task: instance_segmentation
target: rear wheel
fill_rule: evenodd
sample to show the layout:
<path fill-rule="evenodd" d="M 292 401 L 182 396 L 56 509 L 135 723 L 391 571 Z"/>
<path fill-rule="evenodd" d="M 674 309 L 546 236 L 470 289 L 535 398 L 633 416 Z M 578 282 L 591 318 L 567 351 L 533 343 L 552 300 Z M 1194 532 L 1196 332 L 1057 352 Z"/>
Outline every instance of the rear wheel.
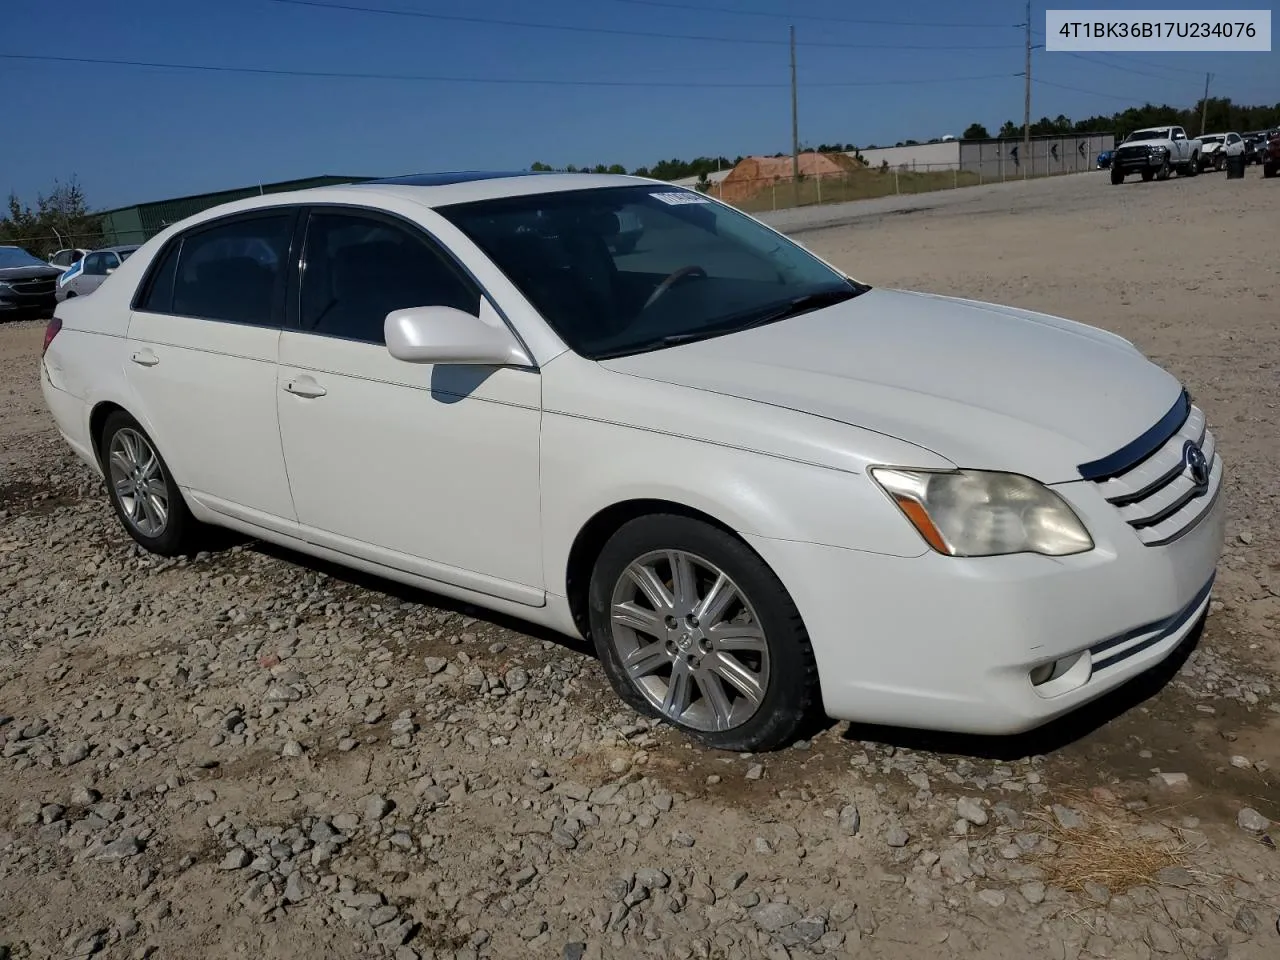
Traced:
<path fill-rule="evenodd" d="M 104 425 L 99 449 L 111 503 L 129 535 L 148 551 L 165 556 L 172 556 L 194 551 L 204 528 L 190 513 L 170 471 L 152 441 L 137 421 L 124 411 L 118 410 L 108 416 Z"/>
<path fill-rule="evenodd" d="M 812 714 L 818 701 L 817 670 L 808 637 L 793 600 L 763 560 L 735 536 L 702 521 L 675 515 L 651 515 L 628 522 L 609 539 L 596 562 L 590 582 L 590 631 L 606 673 L 617 694 L 636 710 L 665 720 L 712 747 L 735 751 L 776 749 L 791 739 Z"/>

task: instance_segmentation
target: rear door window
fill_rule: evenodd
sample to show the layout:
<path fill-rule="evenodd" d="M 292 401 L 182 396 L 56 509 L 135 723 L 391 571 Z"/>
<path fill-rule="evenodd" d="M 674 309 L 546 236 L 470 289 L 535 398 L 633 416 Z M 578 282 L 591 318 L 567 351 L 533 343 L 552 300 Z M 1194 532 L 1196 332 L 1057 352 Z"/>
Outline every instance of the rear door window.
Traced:
<path fill-rule="evenodd" d="M 194 230 L 183 237 L 174 272 L 171 310 L 174 314 L 212 320 L 263 326 L 276 325 L 282 295 L 293 222 L 293 211 L 284 210 L 270 214 L 241 218 Z"/>

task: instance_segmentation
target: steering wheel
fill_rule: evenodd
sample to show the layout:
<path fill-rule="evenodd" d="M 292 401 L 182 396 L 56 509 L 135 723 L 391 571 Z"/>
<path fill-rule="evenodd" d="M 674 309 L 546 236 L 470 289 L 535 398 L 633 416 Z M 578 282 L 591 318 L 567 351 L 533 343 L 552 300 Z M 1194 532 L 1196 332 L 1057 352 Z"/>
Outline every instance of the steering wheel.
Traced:
<path fill-rule="evenodd" d="M 643 305 L 642 310 L 649 307 L 676 284 L 686 278 L 700 276 L 705 278 L 707 274 L 703 267 L 696 265 L 690 265 L 679 268 L 664 278 L 654 290 Z"/>

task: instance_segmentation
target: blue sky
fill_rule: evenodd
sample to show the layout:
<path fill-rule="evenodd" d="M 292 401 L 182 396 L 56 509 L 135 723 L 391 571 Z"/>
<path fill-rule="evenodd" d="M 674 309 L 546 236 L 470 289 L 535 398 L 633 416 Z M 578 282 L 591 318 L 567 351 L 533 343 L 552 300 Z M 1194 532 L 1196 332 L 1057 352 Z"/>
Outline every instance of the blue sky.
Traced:
<path fill-rule="evenodd" d="M 348 0 L 313 1 L 475 18 L 774 42 L 734 43 L 555 30 L 334 10 L 276 0 L 61 0 L 36 4 L 7 0 L 0 54 L 116 59 L 292 70 L 573 81 L 584 85 L 488 84 L 236 74 L 0 58 L 8 124 L 0 150 L 0 190 L 31 200 L 57 179 L 77 175 L 94 206 L 104 207 L 315 174 L 374 175 L 461 168 L 525 168 L 532 162 L 649 164 L 661 158 L 782 152 L 790 148 L 787 29 L 792 16 L 797 30 L 801 141 L 883 143 L 960 133 L 973 120 L 995 128 L 1022 115 L 1023 13 L 1020 0 L 918 0 L 855 4 L 839 0 L 655 0 Z M 1033 89 L 1033 117 L 1106 113 L 1147 100 L 1188 106 L 1200 96 L 1206 69 L 1216 73 L 1211 92 L 1246 104 L 1280 101 L 1280 54 L 1105 54 L 1092 61 L 1037 50 L 1032 75 L 1051 83 Z M 1250 4 L 1201 0 L 1198 7 L 1229 9 Z M 913 26 L 840 22 L 858 19 L 911 21 Z M 1033 24 L 1043 31 L 1045 3 L 1033 4 Z M 690 86 L 602 86 L 601 82 L 679 84 Z M 775 84 L 731 89 L 696 84 Z M 1125 8 L 1166 6 L 1131 2 Z"/>

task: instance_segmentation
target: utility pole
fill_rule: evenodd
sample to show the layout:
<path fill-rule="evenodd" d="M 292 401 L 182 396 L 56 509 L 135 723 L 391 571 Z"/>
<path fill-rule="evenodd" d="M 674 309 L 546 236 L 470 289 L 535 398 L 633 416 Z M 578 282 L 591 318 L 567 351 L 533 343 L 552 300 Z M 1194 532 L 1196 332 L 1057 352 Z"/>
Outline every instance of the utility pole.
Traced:
<path fill-rule="evenodd" d="M 1022 159 L 1024 177 L 1028 177 L 1031 161 L 1030 134 L 1032 67 L 1031 57 L 1032 47 L 1032 29 L 1031 0 L 1027 0 L 1026 7 L 1025 38 L 1025 67 L 1024 76 L 1025 80 L 1024 103 L 1024 129 Z"/>
<path fill-rule="evenodd" d="M 1201 125 L 1199 135 L 1203 136 L 1206 130 L 1207 110 L 1207 105 L 1210 81 L 1213 75 L 1210 73 L 1206 73 L 1204 96 L 1202 100 L 1202 110 Z"/>
<path fill-rule="evenodd" d="M 795 31 L 794 24 L 790 28 L 790 69 L 791 91 L 792 129 L 792 154 L 793 188 L 795 204 L 799 206 L 799 158 L 798 121 Z"/>

